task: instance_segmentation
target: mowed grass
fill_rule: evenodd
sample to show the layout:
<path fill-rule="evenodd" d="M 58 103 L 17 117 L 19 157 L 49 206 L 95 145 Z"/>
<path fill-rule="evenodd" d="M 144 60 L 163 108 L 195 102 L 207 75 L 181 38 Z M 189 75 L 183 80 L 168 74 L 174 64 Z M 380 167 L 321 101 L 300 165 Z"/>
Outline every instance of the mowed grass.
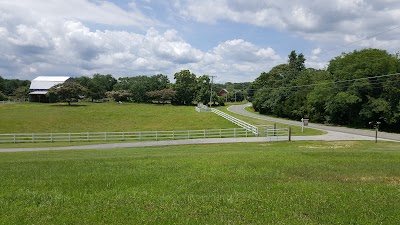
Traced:
<path fill-rule="evenodd" d="M 366 142 L 291 142 L 158 147 L 129 149 L 4 153 L 0 153 L 0 224 L 397 224 L 400 220 L 400 144 L 385 142 L 376 143 Z"/>
<path fill-rule="evenodd" d="M 196 112 L 194 107 L 163 105 L 122 103 L 124 104 L 110 103 L 86 103 L 74 104 L 74 106 L 68 106 L 64 104 L 52 104 L 25 103 L 21 104 L 4 104 L 0 105 L 0 133 L 28 133 L 51 132 L 118 132 L 164 130 L 190 130 L 220 128 L 233 128 L 238 126 L 212 113 L 200 113 Z"/>

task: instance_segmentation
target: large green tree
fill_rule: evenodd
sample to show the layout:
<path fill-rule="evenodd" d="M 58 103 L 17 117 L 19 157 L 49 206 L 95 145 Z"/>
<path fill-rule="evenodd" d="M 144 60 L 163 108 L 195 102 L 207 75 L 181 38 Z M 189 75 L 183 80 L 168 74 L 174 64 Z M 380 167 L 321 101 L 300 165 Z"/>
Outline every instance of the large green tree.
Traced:
<path fill-rule="evenodd" d="M 59 101 L 66 102 L 71 106 L 71 102 L 76 101 L 81 98 L 86 94 L 87 94 L 87 89 L 78 83 L 76 82 L 66 82 L 61 84 L 60 84 L 53 86 L 55 87 L 50 88 L 47 95 L 50 96 L 55 96 Z"/>
<path fill-rule="evenodd" d="M 117 80 L 110 74 L 105 75 L 99 74 L 94 74 L 92 78 L 84 76 L 83 77 L 75 78 L 76 83 L 77 82 L 87 89 L 88 91 L 87 95 L 92 101 L 102 99 L 106 97 L 106 92 L 111 91 L 113 90 L 113 86 L 117 83 Z"/>
<path fill-rule="evenodd" d="M 196 101 L 201 103 L 205 105 L 207 105 L 210 100 L 211 86 L 210 79 L 208 75 L 204 75 L 197 78 L 197 80 Z"/>
<path fill-rule="evenodd" d="M 174 76 L 175 82 L 174 89 L 176 92 L 175 98 L 174 102 L 179 105 L 191 105 L 195 99 L 196 94 L 197 80 L 196 75 L 192 73 L 188 70 L 182 70 L 182 71 L 175 73 Z"/>

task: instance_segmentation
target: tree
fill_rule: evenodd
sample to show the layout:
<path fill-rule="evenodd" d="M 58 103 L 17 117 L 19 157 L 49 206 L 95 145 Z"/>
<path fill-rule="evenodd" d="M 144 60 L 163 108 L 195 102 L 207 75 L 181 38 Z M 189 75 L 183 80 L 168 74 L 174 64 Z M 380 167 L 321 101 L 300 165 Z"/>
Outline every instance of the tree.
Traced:
<path fill-rule="evenodd" d="M 117 91 L 112 91 L 106 92 L 106 96 L 113 99 L 118 102 L 121 101 L 127 101 L 128 99 L 131 95 L 131 93 L 129 91 L 125 90 L 115 90 Z"/>
<path fill-rule="evenodd" d="M 113 90 L 113 86 L 117 83 L 117 81 L 113 76 L 109 74 L 105 75 L 99 74 L 94 74 L 92 78 L 84 76 L 83 77 L 75 78 L 75 81 L 82 85 L 84 87 L 88 90 L 87 95 L 87 97 L 91 98 L 92 101 L 102 99 L 106 97 L 106 92 L 109 91 Z"/>
<path fill-rule="evenodd" d="M 181 105 L 191 105 L 195 98 L 196 94 L 196 90 L 197 82 L 196 75 L 192 73 L 188 70 L 182 70 L 174 75 L 175 82 L 174 89 L 176 91 L 175 100 L 174 100 L 176 104 Z"/>
<path fill-rule="evenodd" d="M 28 86 L 20 86 L 22 87 L 18 87 L 14 92 L 14 94 L 16 97 L 21 99 L 22 98 L 28 98 L 29 96 L 29 94 L 30 90 Z"/>
<path fill-rule="evenodd" d="M 50 96 L 54 96 L 60 101 L 64 102 L 68 102 L 68 106 L 69 104 L 70 106 L 72 101 L 76 101 L 81 98 L 87 93 L 87 89 L 78 83 L 76 82 L 67 82 L 60 84 L 54 86 L 54 87 L 50 88 L 47 95 Z"/>
<path fill-rule="evenodd" d="M 135 102 L 148 102 L 152 100 L 146 93 L 159 90 L 168 89 L 170 84 L 167 76 L 160 74 L 156 74 L 158 75 L 149 76 L 123 77 L 118 79 L 118 82 L 114 86 L 114 90 L 128 90 L 130 93 L 131 100 Z"/>
<path fill-rule="evenodd" d="M 205 75 L 204 75 L 197 78 L 197 86 L 196 97 L 196 101 L 205 105 L 207 105 L 210 100 L 210 95 L 211 87 L 210 80 L 209 76 Z"/>
<path fill-rule="evenodd" d="M 177 92 L 171 89 L 162 89 L 164 90 L 159 90 L 147 92 L 146 94 L 149 98 L 153 100 L 158 101 L 158 103 L 164 104 L 171 100 L 175 97 L 176 93 Z"/>

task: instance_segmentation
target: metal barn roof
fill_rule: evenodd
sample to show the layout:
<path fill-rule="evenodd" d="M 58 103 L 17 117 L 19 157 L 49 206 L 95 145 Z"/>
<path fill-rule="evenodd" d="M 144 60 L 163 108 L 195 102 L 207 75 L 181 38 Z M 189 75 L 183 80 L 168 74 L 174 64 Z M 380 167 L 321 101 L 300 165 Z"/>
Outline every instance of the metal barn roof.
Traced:
<path fill-rule="evenodd" d="M 69 79 L 71 77 L 61 76 L 40 76 L 32 80 L 30 87 L 31 90 L 47 90 L 54 86 L 55 85 L 62 83 L 63 83 Z"/>

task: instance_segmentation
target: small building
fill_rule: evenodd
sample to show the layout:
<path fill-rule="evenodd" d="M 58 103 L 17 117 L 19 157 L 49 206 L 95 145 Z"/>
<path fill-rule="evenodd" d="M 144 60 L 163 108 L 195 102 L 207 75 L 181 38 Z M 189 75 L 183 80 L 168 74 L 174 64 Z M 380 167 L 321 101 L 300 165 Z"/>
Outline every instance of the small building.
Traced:
<path fill-rule="evenodd" d="M 72 78 L 65 76 L 39 76 L 32 80 L 30 87 L 29 100 L 31 102 L 46 102 L 46 103 L 50 102 L 54 102 L 54 100 L 52 101 L 47 95 L 49 89 L 54 86 L 65 82 Z"/>
<path fill-rule="evenodd" d="M 230 93 L 225 89 L 220 90 L 217 94 L 219 96 L 229 95 L 228 94 Z"/>

